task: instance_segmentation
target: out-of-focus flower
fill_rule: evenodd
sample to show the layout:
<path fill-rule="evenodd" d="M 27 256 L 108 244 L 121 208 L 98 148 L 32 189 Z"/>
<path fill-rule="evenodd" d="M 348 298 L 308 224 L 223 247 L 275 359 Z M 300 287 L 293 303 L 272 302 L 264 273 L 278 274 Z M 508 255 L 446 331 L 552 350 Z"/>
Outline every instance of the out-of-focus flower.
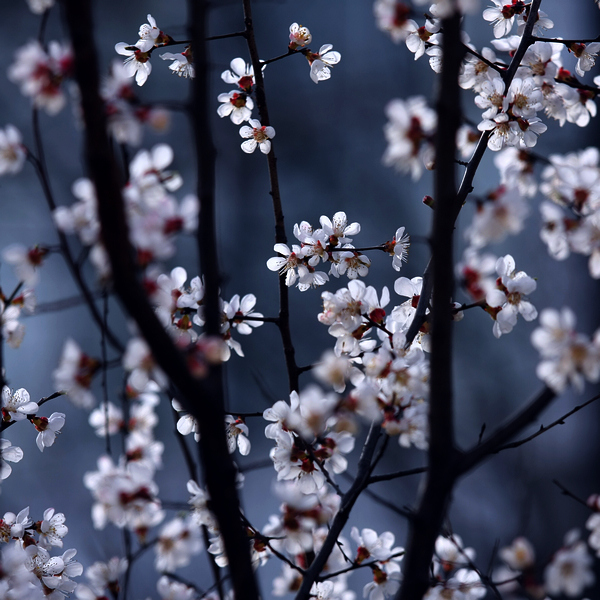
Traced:
<path fill-rule="evenodd" d="M 22 168 L 26 158 L 26 150 L 22 143 L 21 134 L 17 128 L 9 124 L 4 129 L 0 129 L 0 175 L 11 174 L 18 173 Z"/>

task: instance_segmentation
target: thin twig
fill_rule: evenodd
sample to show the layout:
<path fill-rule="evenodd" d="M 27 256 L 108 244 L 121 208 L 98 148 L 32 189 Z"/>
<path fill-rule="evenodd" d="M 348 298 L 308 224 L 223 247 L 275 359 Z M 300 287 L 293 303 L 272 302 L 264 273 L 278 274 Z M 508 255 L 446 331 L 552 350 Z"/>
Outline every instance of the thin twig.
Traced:
<path fill-rule="evenodd" d="M 565 424 L 565 419 L 599 399 L 600 399 L 600 394 L 593 397 L 582 404 L 577 406 L 570 411 L 547 426 L 541 425 L 538 431 L 527 437 L 522 439 L 502 446 L 494 452 L 497 453 L 507 449 L 516 448 L 532 440 L 556 426 L 559 425 Z"/>

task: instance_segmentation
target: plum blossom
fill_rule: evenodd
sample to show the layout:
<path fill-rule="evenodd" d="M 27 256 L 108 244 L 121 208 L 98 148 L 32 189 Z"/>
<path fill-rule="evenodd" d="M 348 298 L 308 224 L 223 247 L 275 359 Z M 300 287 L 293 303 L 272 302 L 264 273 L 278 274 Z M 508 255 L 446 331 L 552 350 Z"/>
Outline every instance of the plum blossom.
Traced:
<path fill-rule="evenodd" d="M 85 570 L 85 575 L 93 589 L 96 591 L 95 597 L 104 595 L 104 590 L 110 590 L 117 594 L 119 590 L 119 577 L 125 573 L 128 563 L 127 559 L 116 556 L 110 559 L 106 562 L 97 561 Z M 85 599 L 78 595 L 80 600 Z M 78 594 L 79 586 L 76 593 Z"/>
<path fill-rule="evenodd" d="M 437 117 L 435 111 L 429 108 L 424 97 L 418 96 L 405 100 L 396 99 L 391 101 L 386 107 L 385 111 L 389 121 L 383 128 L 388 145 L 383 157 L 383 163 L 387 166 L 393 166 L 399 171 L 405 173 L 411 172 L 413 180 L 419 179 L 424 167 L 433 163 L 434 153 L 432 142 L 437 123 Z"/>
<path fill-rule="evenodd" d="M 535 563 L 535 553 L 532 544 L 524 537 L 516 537 L 510 546 L 502 548 L 499 552 L 500 558 L 512 569 L 516 571 L 522 571 L 533 566 Z"/>
<path fill-rule="evenodd" d="M 488 290 L 492 289 L 495 285 L 495 281 L 492 277 L 495 273 L 495 265 L 498 258 L 491 254 L 480 255 L 476 248 L 470 247 L 465 250 L 462 260 L 457 264 L 456 269 L 457 277 L 463 287 L 475 302 L 480 301 L 484 299 Z"/>
<path fill-rule="evenodd" d="M 154 47 L 164 45 L 172 39 L 168 35 L 164 34 L 157 26 L 156 21 L 149 13 L 147 16 L 148 23 L 141 25 L 138 32 L 139 38 L 138 42 L 136 45 L 141 51 L 146 52 L 150 50 Z"/>
<path fill-rule="evenodd" d="M 230 70 L 224 71 L 221 75 L 222 80 L 226 83 L 239 86 L 238 87 L 246 93 L 250 93 L 254 84 L 254 71 L 252 65 L 248 64 L 241 58 L 234 58 L 230 64 Z"/>
<path fill-rule="evenodd" d="M 16 446 L 12 446 L 10 441 L 4 437 L 0 439 L 0 481 L 2 481 L 9 477 L 12 471 L 12 467 L 6 462 L 19 462 L 23 457 L 23 452 L 21 448 Z"/>
<path fill-rule="evenodd" d="M 84 485 L 92 492 L 95 502 L 92 508 L 92 518 L 95 529 L 103 529 L 108 521 L 113 523 L 120 528 L 127 527 L 133 530 L 138 528 L 146 530 L 162 521 L 164 514 L 160 507 L 160 503 L 155 499 L 158 489 L 153 480 L 153 472 L 147 465 L 137 462 L 115 464 L 109 456 L 102 456 L 97 460 L 98 471 L 88 472 L 84 475 Z"/>
<path fill-rule="evenodd" d="M 32 424 L 34 424 L 35 428 L 39 432 L 36 438 L 36 444 L 42 453 L 45 447 L 49 447 L 53 445 L 56 437 L 60 432 L 65 423 L 65 414 L 56 412 L 49 417 L 35 417 L 31 419 Z"/>
<path fill-rule="evenodd" d="M 39 276 L 38 269 L 43 263 L 44 259 L 48 253 L 48 249 L 37 245 L 30 248 L 28 248 L 22 244 L 15 243 L 5 248 L 2 252 L 2 259 L 7 263 L 13 266 L 16 275 L 19 280 L 28 287 L 33 287 L 37 283 Z"/>
<path fill-rule="evenodd" d="M 569 51 L 573 53 L 578 60 L 575 69 L 580 78 L 584 76 L 585 72 L 590 70 L 594 67 L 598 53 L 600 52 L 600 42 L 594 42 L 589 44 L 579 43 L 573 43 L 568 46 Z"/>
<path fill-rule="evenodd" d="M 539 364 L 536 371 L 539 378 L 557 393 L 561 393 L 569 382 L 579 391 L 583 390 L 585 379 L 595 382 L 600 378 L 600 335 L 597 331 L 592 342 L 583 334 L 575 333 L 575 314 L 568 308 L 563 308 L 560 312 L 554 309 L 546 309 L 541 312 L 540 319 L 540 326 L 532 333 L 531 341 L 535 348 L 540 352 L 542 360 Z"/>
<path fill-rule="evenodd" d="M 288 47 L 292 51 L 296 50 L 297 48 L 304 47 L 311 43 L 312 39 L 312 36 L 308 28 L 300 25 L 297 23 L 291 23 L 289 30 L 289 36 L 290 42 Z"/>
<path fill-rule="evenodd" d="M 512 0 L 512 2 L 505 4 L 506 0 L 492 0 L 495 6 L 488 8 L 483 11 L 483 19 L 494 24 L 493 30 L 495 38 L 500 38 L 506 36 L 512 29 L 516 16 L 522 13 L 525 9 L 525 3 L 520 0 Z"/>
<path fill-rule="evenodd" d="M 351 531 L 351 536 L 358 546 L 357 555 L 355 562 L 359 564 L 367 560 L 386 561 L 391 559 L 395 561 L 399 561 L 401 557 L 392 555 L 398 555 L 403 553 L 404 549 L 400 547 L 392 547 L 395 541 L 395 537 L 392 533 L 387 531 L 378 536 L 374 530 L 367 528 L 363 529 L 359 532 L 357 528 L 353 527 Z"/>
<path fill-rule="evenodd" d="M 48 549 L 52 546 L 63 547 L 63 539 L 68 532 L 68 528 L 65 524 L 66 518 L 63 513 L 55 513 L 54 508 L 50 508 L 44 511 L 43 520 L 38 524 L 40 536 L 39 542 L 43 547 Z"/>
<path fill-rule="evenodd" d="M 393 41 L 397 43 L 404 41 L 411 30 L 411 22 L 409 18 L 411 9 L 409 4 L 396 0 L 376 0 L 373 7 L 377 27 L 381 30 L 388 33 Z"/>
<path fill-rule="evenodd" d="M 141 49 L 141 47 L 146 47 L 146 43 L 142 41 L 134 45 L 130 45 L 124 42 L 117 43 L 114 50 L 121 55 L 127 57 L 123 63 L 128 77 L 134 77 L 138 86 L 142 86 L 147 80 L 152 70 L 152 65 L 150 61 L 150 53 Z"/>
<path fill-rule="evenodd" d="M 32 98 L 35 107 L 42 108 L 50 115 L 55 115 L 64 107 L 66 100 L 61 87 L 62 82 L 71 75 L 73 59 L 69 46 L 53 41 L 49 42 L 47 53 L 38 41 L 32 41 L 18 49 L 15 56 L 15 62 L 9 67 L 8 78 L 13 82 L 20 85 L 21 93 Z"/>
<path fill-rule="evenodd" d="M 25 420 L 28 414 L 35 414 L 39 409 L 38 404 L 30 400 L 30 395 L 24 388 L 20 388 L 13 392 L 5 385 L 2 390 L 2 418 L 5 422 Z"/>
<path fill-rule="evenodd" d="M 0 129 L 0 175 L 11 174 L 16 174 L 21 170 L 24 164 L 27 154 L 25 146 L 23 146 L 21 134 L 17 128 L 9 124 L 4 129 Z"/>
<path fill-rule="evenodd" d="M 245 94 L 234 91 L 218 95 L 218 100 L 222 103 L 219 107 L 217 111 L 221 118 L 228 116 L 235 125 L 240 125 L 241 123 L 250 119 L 254 105 L 252 99 Z"/>
<path fill-rule="evenodd" d="M 261 122 L 255 119 L 249 119 L 249 126 L 243 126 L 240 130 L 240 136 L 243 138 L 249 138 L 241 144 L 242 150 L 246 153 L 253 153 L 258 145 L 262 154 L 268 154 L 271 149 L 271 140 L 275 135 L 275 131 L 273 127 L 269 126 L 261 126 Z"/>
<path fill-rule="evenodd" d="M 293 286 L 298 277 L 297 269 L 302 264 L 302 260 L 304 256 L 304 250 L 299 246 L 293 245 L 291 250 L 286 244 L 279 243 L 274 245 L 274 250 L 282 256 L 270 258 L 267 262 L 267 267 L 272 271 L 278 271 L 280 275 L 286 274 L 286 285 L 289 287 Z"/>
<path fill-rule="evenodd" d="M 243 335 L 249 335 L 254 328 L 261 326 L 265 323 L 259 319 L 263 319 L 263 313 L 255 312 L 253 310 L 257 300 L 255 294 L 247 294 L 240 299 L 240 296 L 236 293 L 229 302 L 225 302 L 223 306 L 224 315 L 231 325 L 239 333 Z"/>
<path fill-rule="evenodd" d="M 407 24 L 409 31 L 405 41 L 408 49 L 415 54 L 414 60 L 418 60 L 425 53 L 428 48 L 435 47 L 438 41 L 439 36 L 437 34 L 440 28 L 440 23 L 436 20 L 431 20 L 427 19 L 425 25 L 419 27 L 416 22 L 409 20 Z"/>
<path fill-rule="evenodd" d="M 15 538 L 22 539 L 25 533 L 25 530 L 32 525 L 32 521 L 29 517 L 29 506 L 20 511 L 17 515 L 11 512 L 6 512 L 0 520 L 0 541 L 5 543 L 9 542 L 11 538 Z"/>
<path fill-rule="evenodd" d="M 320 47 L 318 53 L 315 53 L 308 51 L 305 54 L 310 66 L 310 79 L 316 83 L 330 79 L 331 75 L 331 67 L 339 63 L 341 59 L 341 53 L 332 50 L 333 46 L 330 44 L 325 44 Z"/>
<path fill-rule="evenodd" d="M 64 346 L 59 366 L 53 373 L 54 382 L 56 389 L 63 390 L 74 404 L 82 408 L 91 409 L 96 401 L 94 396 L 90 389 L 93 376 L 100 366 L 97 360 L 85 354 L 74 340 L 67 339 Z"/>
<path fill-rule="evenodd" d="M 160 57 L 163 60 L 171 60 L 173 61 L 169 68 L 172 72 L 180 77 L 189 78 L 195 78 L 195 68 L 193 62 L 191 47 L 187 46 L 182 53 L 171 53 L 169 52 L 161 54 Z"/>
<path fill-rule="evenodd" d="M 177 569 L 188 565 L 191 559 L 192 555 L 199 553 L 203 547 L 200 530 L 198 526 L 193 519 L 190 515 L 186 519 L 175 518 L 164 525 L 159 534 L 157 543 L 155 547 L 156 551 L 155 564 L 156 569 L 160 572 L 173 572 Z"/>
<path fill-rule="evenodd" d="M 194 600 L 197 596 L 196 590 L 192 587 L 190 587 L 183 583 L 169 579 L 169 576 L 162 575 L 157 582 L 157 592 L 162 600 Z M 212 598 L 209 594 L 206 598 Z"/>
<path fill-rule="evenodd" d="M 249 431 L 248 427 L 241 418 L 236 418 L 231 415 L 226 415 L 225 418 L 228 447 L 229 453 L 233 453 L 237 447 L 241 455 L 245 456 L 249 454 L 251 447 L 250 439 L 248 439 Z"/>
<path fill-rule="evenodd" d="M 470 225 L 465 232 L 466 239 L 476 248 L 480 248 L 492 242 L 500 242 L 509 234 L 517 234 L 523 229 L 525 219 L 529 212 L 528 204 L 516 188 L 501 186 L 496 190 L 490 193 L 485 201 L 477 206 L 477 210 Z"/>
<path fill-rule="evenodd" d="M 392 266 L 396 271 L 400 271 L 403 263 L 407 262 L 410 245 L 410 236 L 405 233 L 405 227 L 401 227 L 396 230 L 395 237 L 384 245 L 389 254 L 391 254 L 393 258 L 392 262 Z"/>
<path fill-rule="evenodd" d="M 516 324 L 518 313 L 527 321 L 531 321 L 537 317 L 537 310 L 525 297 L 536 290 L 537 284 L 535 280 L 522 271 L 516 272 L 514 259 L 510 254 L 498 259 L 496 263 L 496 271 L 499 276 L 496 288 L 487 292 L 486 297 L 487 305 L 495 310 L 487 310 L 495 319 L 493 330 L 494 336 L 498 338 L 503 334 L 509 333 Z"/>
<path fill-rule="evenodd" d="M 570 597 L 580 596 L 585 588 L 594 584 L 596 578 L 591 568 L 593 560 L 589 553 L 585 542 L 578 540 L 572 541 L 566 538 L 565 546 L 558 550 L 553 557 L 551 562 L 544 571 L 545 591 L 552 595 L 564 594 Z M 571 537 L 567 533 L 567 538 Z"/>
<path fill-rule="evenodd" d="M 364 586 L 363 591 L 363 597 L 369 600 L 382 600 L 394 596 L 399 589 L 401 577 L 400 568 L 395 562 L 382 563 L 380 566 L 375 565 L 371 567 L 373 575 L 373 580 Z"/>

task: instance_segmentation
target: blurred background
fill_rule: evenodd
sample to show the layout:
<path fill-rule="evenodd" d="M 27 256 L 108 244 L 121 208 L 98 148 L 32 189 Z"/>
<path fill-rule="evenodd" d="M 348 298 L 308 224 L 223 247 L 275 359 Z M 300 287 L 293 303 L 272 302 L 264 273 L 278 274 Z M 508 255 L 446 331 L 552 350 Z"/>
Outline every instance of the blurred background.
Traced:
<path fill-rule="evenodd" d="M 298 55 L 267 66 L 265 80 L 275 141 L 288 238 L 292 243 L 292 226 L 305 219 L 317 227 L 320 216 L 343 210 L 363 227 L 353 243 L 366 247 L 390 240 L 400 225 L 412 236 L 424 238 L 430 231 L 431 210 L 420 201 L 432 191 L 432 174 L 427 171 L 418 183 L 383 166 L 385 106 L 392 99 L 422 94 L 434 103 L 437 79 L 424 58 L 416 62 L 403 43 L 397 45 L 374 25 L 372 2 L 255 0 L 254 19 L 261 58 L 267 59 L 286 52 L 291 22 L 307 25 L 313 36 L 312 50 L 330 42 L 343 58 L 329 81 L 313 84 L 306 60 Z M 559 546 L 567 529 L 583 527 L 589 511 L 563 495 L 551 480 L 556 479 L 582 498 L 600 491 L 600 405 L 592 405 L 528 445 L 496 455 L 464 479 L 456 489 L 449 517 L 452 529 L 477 551 L 477 564 L 484 569 L 496 543 L 507 546 L 517 534 L 530 537 L 543 564 Z M 273 253 L 274 233 L 266 161 L 260 153 L 245 155 L 240 149 L 239 128 L 216 114 L 218 94 L 232 89 L 219 78 L 234 57 L 249 58 L 242 38 L 211 42 L 214 113 L 213 130 L 218 152 L 217 197 L 224 299 L 253 292 L 259 300 L 255 309 L 271 317 L 278 313 L 277 277 L 264 266 Z M 39 454 L 31 425 L 24 423 L 11 428 L 6 436 L 26 454 L 2 487 L 0 506 L 16 513 L 27 505 L 36 520 L 48 506 L 66 514 L 69 531 L 64 547 L 78 549 L 77 559 L 85 565 L 123 553 L 122 538 L 114 526 L 95 532 L 89 519 L 92 500 L 82 483 L 83 474 L 94 469 L 105 444 L 87 425 L 88 414 L 61 397 L 43 408 L 67 413 L 66 424 L 54 447 Z M 520 321 L 514 331 L 497 341 L 492 334 L 492 320 L 482 311 L 469 311 L 456 328 L 456 432 L 461 447 L 474 445 L 484 422 L 489 432 L 542 387 L 534 372 L 539 356 L 528 340 L 536 324 Z M 524 232 L 488 249 L 497 255 L 512 253 L 518 268 L 537 278 L 538 288 L 530 299 L 537 308 L 570 306 L 577 312 L 578 329 L 591 335 L 600 324 L 598 284 L 589 277 L 586 258 L 575 254 L 562 263 L 551 259 L 539 237 L 539 201 L 536 197 Z M 52 378 L 66 338 L 73 337 L 89 355 L 100 356 L 100 335 L 84 306 L 27 317 L 25 338 L 19 350 L 5 349 L 6 378 L 12 388 L 26 387 L 34 400 L 54 392 Z M 267 324 L 240 341 L 247 357 L 233 356 L 227 367 L 228 404 L 231 411 L 261 411 L 288 394 L 279 332 Z M 113 49 L 116 42 L 136 43 L 138 29 L 150 12 L 162 30 L 179 40 L 186 37 L 186 4 L 184 0 L 133 2 L 96 1 L 96 28 L 94 33 L 105 72 L 118 57 Z M 14 243 L 55 245 L 57 240 L 45 201 L 31 164 L 18 175 L 0 178 L 0 247 Z M 40 19 L 31 13 L 23 0 L 0 4 L 3 68 L 0 72 L 0 128 L 10 123 L 21 129 L 26 146 L 33 146 L 30 103 L 5 75 L 17 48 L 37 37 Z M 81 128 L 72 102 L 57 116 L 40 115 L 53 191 L 59 205 L 72 205 L 71 183 L 85 174 L 81 151 Z M 301 292 L 291 288 L 292 331 L 300 365 L 313 363 L 335 342 L 315 317 L 321 308 L 320 289 Z M 548 35 L 566 38 L 591 38 L 598 34 L 600 11 L 593 0 L 568 3 L 544 0 L 542 8 L 556 24 Z M 162 424 L 156 436 L 165 443 L 164 468 L 156 477 L 163 499 L 187 502 L 187 472 L 172 433 L 173 423 L 166 397 L 159 408 Z M 174 166 L 185 182 L 177 197 L 195 190 L 190 126 L 184 113 L 172 111 L 170 128 L 162 135 L 146 129 L 141 148 L 168 142 L 175 150 Z M 270 491 L 275 478 L 272 468 L 248 472 L 242 500 L 250 521 L 261 529 L 280 503 Z M 573 151 L 598 144 L 598 119 L 585 129 L 544 119 L 549 128 L 535 148 L 542 156 Z M 144 102 L 183 102 L 189 97 L 189 81 L 173 75 L 155 53 L 151 78 L 137 91 Z M 40 305 L 78 294 L 59 254 L 53 254 L 44 266 L 36 293 Z M 403 545 L 408 523 L 365 497 L 357 505 L 349 525 L 392 531 Z M 210 24 L 211 35 L 243 30 L 241 2 L 214 2 Z M 414 506 L 419 476 L 374 485 L 373 490 L 397 506 Z M 132 598 L 157 597 L 151 551 L 132 571 Z M 379 472 L 386 472 L 425 465 L 423 452 L 399 448 L 394 440 Z M 390 268 L 389 257 L 373 253 L 368 285 L 392 288 L 398 274 Z M 272 443 L 264 438 L 262 419 L 248 420 L 253 450 L 239 465 L 265 460 Z M 547 424 L 599 391 L 588 386 L 583 395 L 564 393 L 538 421 Z M 197 274 L 196 247 L 191 238 L 178 241 L 179 255 L 164 267 L 185 266 L 190 278 Z M 500 183 L 488 150 L 475 180 L 475 193 L 482 196 Z M 465 18 L 465 27 L 477 49 L 490 44 L 491 26 L 478 15 Z M 421 276 L 428 259 L 427 245 L 414 242 L 402 276 Z M 475 208 L 468 201 L 457 226 L 456 257 L 466 246 L 463 235 Z M 66 40 L 57 6 L 49 17 L 46 40 Z M 127 340 L 127 322 L 116 301 L 109 302 L 112 325 Z M 122 388 L 122 372 L 109 372 L 109 395 L 116 403 Z M 9 294 L 17 283 L 9 266 L 1 265 L 1 288 Z M 270 579 L 280 570 L 273 560 L 262 573 L 263 595 L 270 595 Z M 465 113 L 477 122 L 480 114 L 469 92 L 464 92 Z M 371 575 L 357 572 L 350 583 L 359 592 Z M 333 280 L 323 289 L 334 291 L 347 284 L 347 279 Z M 195 580 L 200 568 L 196 564 L 181 573 Z M 565 53 L 565 67 L 573 70 L 575 61 Z M 95 284 L 92 268 L 85 271 L 90 283 Z M 302 386 L 312 381 L 310 375 L 303 375 Z"/>

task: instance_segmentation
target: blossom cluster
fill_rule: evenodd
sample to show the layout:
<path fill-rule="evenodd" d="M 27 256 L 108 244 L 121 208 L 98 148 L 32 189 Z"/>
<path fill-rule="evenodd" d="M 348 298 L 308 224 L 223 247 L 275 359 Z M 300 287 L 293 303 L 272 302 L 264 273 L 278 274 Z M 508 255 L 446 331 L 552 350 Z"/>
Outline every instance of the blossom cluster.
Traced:
<path fill-rule="evenodd" d="M 362 228 L 342 211 L 320 218 L 318 229 L 304 220 L 292 228 L 297 244 L 276 243 L 266 266 L 303 292 L 346 274 L 347 287 L 324 291 L 318 320 L 336 341 L 309 369 L 319 383 L 298 389 L 263 412 L 280 505 L 261 530 L 241 515 L 255 569 L 277 556 L 283 568 L 272 584 L 274 597 L 294 592 L 328 537 L 343 504 L 339 476 L 346 472 L 364 420 L 381 437 L 398 437 L 398 446 L 426 451 L 429 445 L 430 310 L 428 302 L 418 332 L 411 332 L 425 291 L 423 277 L 397 277 L 392 290 L 401 299 L 391 306 L 390 290 L 364 284 L 372 262 L 364 252 L 379 249 L 392 257 L 392 270 L 401 271 L 411 242 L 401 226 L 391 240 L 366 250 L 352 244 Z M 512 254 L 497 257 L 483 249 L 523 230 L 531 198 L 539 191 L 552 202 L 542 204 L 542 238 L 555 258 L 564 259 L 572 252 L 588 256 L 591 275 L 600 279 L 600 171 L 598 150 L 550 157 L 538 183 L 533 168 L 541 160 L 530 151 L 547 127 L 538 115 L 583 127 L 595 114 L 594 89 L 580 84 L 562 65 L 564 48 L 576 58 L 575 71 L 580 78 L 592 69 L 600 44 L 545 42 L 532 43 L 510 82 L 507 67 L 495 52 L 514 56 L 527 22 L 528 6 L 518 0 L 493 0 L 482 16 L 493 25 L 495 51 L 485 47 L 479 53 L 465 36 L 469 53 L 461 69 L 460 86 L 473 92 L 482 119 L 477 126 L 463 125 L 457 139 L 459 155 L 467 159 L 481 138 L 495 154 L 501 184 L 489 194 L 476 198 L 473 218 L 465 233 L 467 245 L 456 275 L 475 304 L 491 316 L 496 339 L 511 332 L 519 320 L 534 321 L 539 314 L 528 298 L 538 287 L 535 279 L 517 268 Z M 155 569 L 171 575 L 205 548 L 219 568 L 227 566 L 228 557 L 208 492 L 195 479 L 188 480 L 189 507 L 168 520 L 156 480 L 165 447 L 156 435 L 160 394 L 171 390 L 146 341 L 134 329 L 118 361 L 127 377 L 120 405 L 107 398 L 97 406 L 92 389 L 95 374 L 109 364 L 87 354 L 69 337 L 53 376 L 55 388 L 89 413 L 88 421 L 98 437 L 121 436 L 121 455 L 103 455 L 83 480 L 93 499 L 92 521 L 97 530 L 112 525 L 134 535 L 141 551 L 153 546 Z M 211 365 L 245 353 L 235 335 L 247 335 L 266 321 L 252 293 L 220 300 L 220 331 L 215 337 L 204 334 L 204 281 L 178 265 L 165 272 L 161 264 L 174 257 L 176 233 L 195 231 L 199 208 L 195 196 L 174 197 L 183 180 L 172 170 L 173 150 L 164 144 L 138 152 L 128 166 L 128 183 L 122 188 L 131 240 L 148 299 L 195 377 L 205 377 Z M 475 551 L 447 530 L 437 538 L 426 599 L 477 600 L 491 587 L 511 597 L 579 596 L 595 581 L 588 546 L 572 531 L 545 565 L 537 564 L 533 546 L 522 536 L 498 551 L 502 565 L 490 577 L 475 566 Z M 27 508 L 0 519 L 2 550 L 1 596 L 57 600 L 74 591 L 80 600 L 119 595 L 119 582 L 129 568 L 127 559 L 116 557 L 85 570 L 88 583 L 78 586 L 72 579 L 84 573 L 72 550 L 51 557 L 68 531 L 65 516 L 49 507 L 35 524 Z M 370 600 L 384 600 L 399 591 L 403 548 L 395 545 L 395 534 L 351 525 L 349 540 L 339 535 L 309 595 L 324 600 L 355 600 L 347 582 L 353 569 L 369 573 L 362 595 Z M 114 66 L 103 90 L 111 135 L 120 143 L 138 147 L 144 121 L 161 130 L 169 120 L 162 110 L 145 107 L 131 90 L 130 78 L 143 86 L 152 70 L 150 59 L 155 49 L 180 43 L 161 31 L 150 14 L 135 44 L 118 43 L 114 49 L 127 60 Z M 600 329 L 591 338 L 576 332 L 573 311 L 544 309 L 530 339 L 541 355 L 537 376 L 556 393 L 600 379 Z M 434 142 L 438 117 L 422 96 L 388 102 L 384 163 L 417 179 L 426 169 L 435 169 Z M 423 26 L 410 19 L 412 9 L 397 0 L 375 0 L 374 11 L 378 26 L 420 58 L 426 54 L 434 72 L 442 67 L 441 20 L 456 11 L 477 12 L 476 0 L 439 0 L 430 7 Z M 20 50 L 8 76 L 40 107 L 53 115 L 65 104 L 61 84 L 70 74 L 72 58 L 66 46 L 33 42 Z M 235 89 L 219 95 L 218 115 L 241 127 L 242 151 L 269 154 L 276 130 L 251 117 L 256 103 L 256 78 L 253 66 L 236 57 L 220 78 Z M 80 179 L 72 186 L 77 203 L 54 210 L 54 222 L 62 234 L 77 234 L 104 284 L 110 284 L 110 267 L 101 237 L 96 193 L 90 180 Z M 1 295 L 2 337 L 15 348 L 24 335 L 18 312 L 33 305 L 32 291 L 48 248 L 14 245 L 3 250 L 2 260 L 12 266 L 20 284 L 12 296 Z M 27 419 L 36 427 L 39 450 L 52 446 L 66 419 L 62 412 L 44 418 L 24 387 L 14 391 L 2 389 L 2 429 Z M 304 54 L 314 83 L 329 79 L 341 55 L 328 43 L 311 52 L 312 35 L 306 26 L 291 24 L 287 55 Z M 0 132 L 0 175 L 19 172 L 29 154 L 17 129 L 10 124 Z M 223 424 L 230 454 L 250 455 L 252 447 L 247 415 L 227 414 Z M 164 575 L 156 585 L 161 598 L 192 600 L 195 590 Z M 191 46 L 180 54 L 161 54 L 178 77 L 195 76 Z M 24 453 L 4 438 L 0 442 L 0 479 L 6 479 Z M 174 398 L 178 434 L 199 439 L 199 422 Z M 600 553 L 599 502 L 587 523 L 590 547 Z M 539 35 L 554 24 L 541 12 L 533 30 Z M 53 0 L 28 0 L 33 11 L 43 13 Z M 453 302 L 450 317 L 459 322 L 468 307 Z M 329 272 L 317 270 L 328 262 Z"/>
<path fill-rule="evenodd" d="M 331 275 L 336 278 L 345 275 L 351 280 L 366 276 L 371 264 L 370 259 L 351 244 L 354 235 L 360 234 L 360 224 L 356 222 L 349 224 L 346 214 L 341 211 L 334 214 L 332 219 L 324 215 L 320 219 L 321 228 L 314 229 L 310 223 L 304 221 L 294 226 L 293 232 L 300 245 L 292 245 L 291 250 L 287 244 L 276 243 L 273 249 L 281 255 L 267 260 L 267 267 L 272 271 L 276 271 L 285 276 L 286 285 L 291 288 L 295 283 L 301 292 L 325 284 Z M 406 261 L 410 242 L 402 227 L 397 229 L 394 238 L 378 247 L 393 257 L 393 266 L 395 270 L 400 270 L 402 263 Z M 328 274 L 315 270 L 318 265 L 327 262 L 332 263 Z"/>
<path fill-rule="evenodd" d="M 41 416 L 37 414 L 40 408 L 38 404 L 30 399 L 29 393 L 24 387 L 13 391 L 8 386 L 4 386 L 1 395 L 2 428 L 11 426 L 20 421 L 28 420 L 34 427 L 37 432 L 36 443 L 39 450 L 43 452 L 44 448 L 52 446 L 65 423 L 65 413 L 53 412 L 50 417 Z M 9 440 L 3 437 L 0 443 L 0 481 L 5 479 L 12 473 L 12 467 L 5 461 L 18 462 L 23 458 L 23 450 L 17 446 L 12 446 Z"/>
<path fill-rule="evenodd" d="M 17 50 L 15 57 L 15 61 L 8 70 L 8 78 L 19 86 L 23 95 L 31 97 L 34 107 L 44 109 L 49 115 L 54 115 L 61 111 L 66 102 L 62 84 L 72 74 L 73 64 L 73 58 L 69 46 L 53 40 L 47 45 L 47 50 L 37 41 L 32 41 Z"/>
<path fill-rule="evenodd" d="M 83 574 L 83 566 L 73 559 L 77 552 L 74 548 L 67 550 L 61 555 L 52 555 L 54 548 L 63 548 L 63 538 L 68 534 L 68 528 L 65 524 L 65 515 L 50 508 L 44 511 L 42 519 L 34 523 L 29 516 L 29 506 L 17 513 L 6 512 L 0 521 L 0 549 L 3 569 L 2 592 L 11 598 L 21 598 L 63 600 L 66 594 L 73 592 L 78 584 L 72 579 Z"/>

